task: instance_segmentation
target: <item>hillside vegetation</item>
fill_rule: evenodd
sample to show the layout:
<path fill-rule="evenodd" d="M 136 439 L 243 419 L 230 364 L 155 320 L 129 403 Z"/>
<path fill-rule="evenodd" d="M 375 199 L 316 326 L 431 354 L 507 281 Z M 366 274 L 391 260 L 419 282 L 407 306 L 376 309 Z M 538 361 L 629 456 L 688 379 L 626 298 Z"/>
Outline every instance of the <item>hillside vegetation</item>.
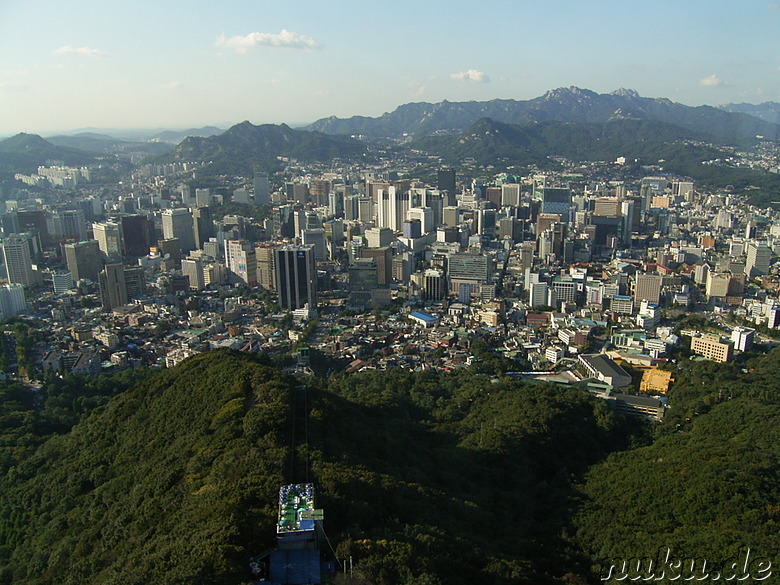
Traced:
<path fill-rule="evenodd" d="M 352 557 L 358 580 L 379 585 L 432 584 L 588 583 L 597 580 L 601 559 L 645 555 L 666 544 L 683 555 L 711 555 L 713 562 L 747 545 L 770 556 L 780 549 L 776 527 L 780 484 L 777 383 L 780 353 L 754 361 L 747 370 L 702 363 L 681 366 L 668 421 L 656 426 L 622 418 L 585 391 L 493 378 L 473 368 L 454 373 L 387 371 L 312 379 L 308 387 L 278 371 L 263 357 L 222 350 L 193 357 L 173 369 L 155 372 L 131 387 L 131 378 L 49 379 L 41 392 L 4 382 L 0 414 L 0 582 L 26 585 L 119 583 L 224 584 L 247 582 L 248 559 L 274 546 L 277 490 L 283 483 L 312 481 L 325 514 L 325 527 L 337 560 Z"/>

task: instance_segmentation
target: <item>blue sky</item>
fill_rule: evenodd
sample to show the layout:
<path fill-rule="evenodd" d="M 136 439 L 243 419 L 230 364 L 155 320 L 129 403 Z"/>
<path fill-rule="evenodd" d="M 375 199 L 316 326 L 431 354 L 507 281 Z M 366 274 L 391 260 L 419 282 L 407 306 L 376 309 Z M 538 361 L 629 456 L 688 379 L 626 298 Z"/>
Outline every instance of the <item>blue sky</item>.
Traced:
<path fill-rule="evenodd" d="M 0 136 L 23 131 L 45 134 L 82 128 L 186 128 L 213 124 L 225 127 L 238 122 L 303 124 L 325 116 L 380 115 L 410 101 L 530 99 L 556 87 L 573 85 L 603 93 L 626 86 L 647 97 L 666 97 L 688 105 L 780 101 L 780 3 L 672 0 L 512 1 L 338 1 L 205 1 L 0 0 Z"/>

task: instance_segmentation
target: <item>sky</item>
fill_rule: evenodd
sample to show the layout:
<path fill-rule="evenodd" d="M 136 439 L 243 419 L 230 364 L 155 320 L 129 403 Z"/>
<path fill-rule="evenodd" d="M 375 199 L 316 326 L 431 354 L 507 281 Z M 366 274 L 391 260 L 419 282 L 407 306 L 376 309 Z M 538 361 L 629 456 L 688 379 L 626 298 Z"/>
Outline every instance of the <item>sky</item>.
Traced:
<path fill-rule="evenodd" d="M 532 99 L 553 88 L 575 86 L 602 93 L 628 87 L 647 97 L 663 97 L 689 105 L 780 101 L 780 3 L 712 0 L 577 0 L 488 0 L 465 2 L 458 0 L 360 0 L 292 0 L 288 2 L 257 0 L 134 0 L 0 0 L 0 137 L 26 132 L 48 135 L 81 129 L 152 128 L 183 129 L 214 125 L 224 128 L 239 122 L 305 124 L 327 116 L 378 116 L 405 103 L 502 99 Z"/>

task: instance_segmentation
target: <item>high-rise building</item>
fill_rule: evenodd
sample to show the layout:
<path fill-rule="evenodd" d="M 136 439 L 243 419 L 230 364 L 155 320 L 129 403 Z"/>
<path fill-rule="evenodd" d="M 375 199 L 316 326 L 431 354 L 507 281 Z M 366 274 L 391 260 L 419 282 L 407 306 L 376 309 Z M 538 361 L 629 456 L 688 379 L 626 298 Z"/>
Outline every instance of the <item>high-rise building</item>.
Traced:
<path fill-rule="evenodd" d="M 317 285 L 316 276 L 316 264 L 313 246 L 283 245 L 275 250 L 274 260 L 276 273 L 276 288 L 279 300 L 279 305 L 286 310 L 292 310 L 303 308 L 307 303 L 312 310 L 315 306 Z"/>
<path fill-rule="evenodd" d="M 770 263 L 772 255 L 772 250 L 766 244 L 757 242 L 750 242 L 747 247 L 747 259 L 745 271 L 748 276 L 754 276 L 767 274 L 770 269 Z"/>
<path fill-rule="evenodd" d="M 571 195 L 571 191 L 569 188 L 549 187 L 544 187 L 540 189 L 541 192 L 542 206 L 541 212 L 547 214 L 557 214 L 564 218 L 568 217 L 570 207 L 572 202 Z"/>
<path fill-rule="evenodd" d="M 349 301 L 350 305 L 362 307 L 369 307 L 372 303 L 372 291 L 380 286 L 377 279 L 377 266 L 375 261 L 370 258 L 360 258 L 354 260 L 349 267 Z"/>
<path fill-rule="evenodd" d="M 38 283 L 32 267 L 32 256 L 30 246 L 29 238 L 19 234 L 15 234 L 7 237 L 0 241 L 0 249 L 1 249 L 6 272 L 6 277 L 9 283 L 15 283 L 27 286 L 32 286 Z"/>
<path fill-rule="evenodd" d="M 242 282 L 250 286 L 257 285 L 257 262 L 255 254 L 255 250 L 251 243 L 245 240 L 225 240 L 225 254 L 226 264 L 231 282 Z"/>
<path fill-rule="evenodd" d="M 82 241 L 87 239 L 86 222 L 84 212 L 80 209 L 76 210 L 65 210 L 55 213 L 52 217 L 55 238 L 58 242 L 71 241 Z"/>
<path fill-rule="evenodd" d="M 213 222 L 210 208 L 206 206 L 202 206 L 195 209 L 193 213 L 194 241 L 198 249 L 203 249 L 203 244 L 215 235 L 214 230 L 214 222 Z"/>
<path fill-rule="evenodd" d="M 258 284 L 267 290 L 275 290 L 274 246 L 266 245 L 262 245 L 255 248 L 255 252 L 257 263 L 257 278 Z"/>
<path fill-rule="evenodd" d="M 374 259 L 377 269 L 377 283 L 381 285 L 388 285 L 392 280 L 392 249 L 389 247 L 373 248 L 365 247 L 360 249 L 360 258 Z"/>
<path fill-rule="evenodd" d="M 21 284 L 12 284 L 0 285 L 0 310 L 3 320 L 20 314 L 26 311 L 27 307 L 24 292 L 24 286 Z"/>
<path fill-rule="evenodd" d="M 644 274 L 638 273 L 635 275 L 634 290 L 634 301 L 635 305 L 639 305 L 641 301 L 645 300 L 652 304 L 659 304 L 660 300 L 663 277 L 658 274 Z"/>
<path fill-rule="evenodd" d="M 182 256 L 182 247 L 179 238 L 169 238 L 158 241 L 157 247 L 159 253 L 163 258 L 168 257 L 172 267 L 180 267 Z"/>
<path fill-rule="evenodd" d="M 182 250 L 188 252 L 196 248 L 192 213 L 186 208 L 163 210 L 162 217 L 163 238 L 167 239 L 178 238 Z"/>
<path fill-rule="evenodd" d="M 447 201 L 448 204 L 452 204 L 455 200 L 456 194 L 456 173 L 454 169 L 440 169 L 437 173 L 437 189 L 441 191 L 446 191 L 448 200 Z"/>
<path fill-rule="evenodd" d="M 53 288 L 55 295 L 63 294 L 74 288 L 74 284 L 72 275 L 70 271 L 58 271 L 52 273 L 52 278 Z"/>
<path fill-rule="evenodd" d="M 64 244 L 66 262 L 68 269 L 71 273 L 75 282 L 83 279 L 87 279 L 97 282 L 99 274 L 103 267 L 103 261 L 98 241 L 96 240 L 88 240 L 82 242 Z"/>
<path fill-rule="evenodd" d="M 327 260 L 327 248 L 324 228 L 314 228 L 312 229 L 306 229 L 301 232 L 301 243 L 304 245 L 312 245 L 314 248 L 316 261 L 320 262 Z"/>
<path fill-rule="evenodd" d="M 16 214 L 19 232 L 31 232 L 37 234 L 40 242 L 40 247 L 45 248 L 51 247 L 51 241 L 46 214 L 43 210 L 19 210 Z"/>
<path fill-rule="evenodd" d="M 189 288 L 197 290 L 202 290 L 205 286 L 203 264 L 200 258 L 191 257 L 182 260 L 182 274 L 188 278 L 189 282 Z"/>
<path fill-rule="evenodd" d="M 146 292 L 146 269 L 141 266 L 125 266 L 124 270 L 125 286 L 128 301 L 134 299 L 144 296 Z"/>
<path fill-rule="evenodd" d="M 261 205 L 269 203 L 270 199 L 270 188 L 268 174 L 266 173 L 255 173 L 253 182 L 254 190 L 254 201 L 255 205 Z"/>
<path fill-rule="evenodd" d="M 127 215 L 120 218 L 122 236 L 124 247 L 124 254 L 129 257 L 138 258 L 145 256 L 149 254 L 151 245 L 154 241 L 153 232 L 153 227 L 146 215 Z"/>
<path fill-rule="evenodd" d="M 104 259 L 117 261 L 122 258 L 123 246 L 121 228 L 121 224 L 110 221 L 109 222 L 97 223 L 93 224 L 93 231 L 94 237 L 98 242 L 99 247 L 103 255 Z"/>
<path fill-rule="evenodd" d="M 431 268 L 424 271 L 423 276 L 423 299 L 438 301 L 446 297 L 447 291 L 446 281 L 444 277 L 444 272 L 439 269 Z"/>
<path fill-rule="evenodd" d="M 99 284 L 102 306 L 105 311 L 109 311 L 120 306 L 126 305 L 128 301 L 124 271 L 124 266 L 120 263 L 111 263 L 106 265 L 99 275 Z"/>

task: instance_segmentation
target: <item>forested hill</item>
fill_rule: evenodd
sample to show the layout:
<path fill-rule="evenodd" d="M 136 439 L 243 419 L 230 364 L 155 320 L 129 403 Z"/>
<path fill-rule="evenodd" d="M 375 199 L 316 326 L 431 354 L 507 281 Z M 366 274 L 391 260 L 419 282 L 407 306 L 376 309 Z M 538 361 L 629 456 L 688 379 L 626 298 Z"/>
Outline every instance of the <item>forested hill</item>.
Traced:
<path fill-rule="evenodd" d="M 479 366 L 453 373 L 391 371 L 337 376 L 311 382 L 307 390 L 261 357 L 222 350 L 194 357 L 173 369 L 157 372 L 129 389 L 132 379 L 49 379 L 38 396 L 23 386 L 3 382 L 0 393 L 0 583 L 33 585 L 118 583 L 213 584 L 246 583 L 249 558 L 274 546 L 277 488 L 283 483 L 313 481 L 336 559 L 353 557 L 356 584 L 581 584 L 598 581 L 598 556 L 630 554 L 671 535 L 683 535 L 669 543 L 694 546 L 708 539 L 732 547 L 743 544 L 772 552 L 777 491 L 776 391 L 780 355 L 757 361 L 751 371 L 695 365 L 680 371 L 676 394 L 680 407 L 656 433 L 660 438 L 651 445 L 647 426 L 615 416 L 607 404 L 580 390 L 521 383 L 487 375 Z M 753 391 L 760 382 L 771 390 Z M 715 393 L 720 383 L 729 393 Z"/>

